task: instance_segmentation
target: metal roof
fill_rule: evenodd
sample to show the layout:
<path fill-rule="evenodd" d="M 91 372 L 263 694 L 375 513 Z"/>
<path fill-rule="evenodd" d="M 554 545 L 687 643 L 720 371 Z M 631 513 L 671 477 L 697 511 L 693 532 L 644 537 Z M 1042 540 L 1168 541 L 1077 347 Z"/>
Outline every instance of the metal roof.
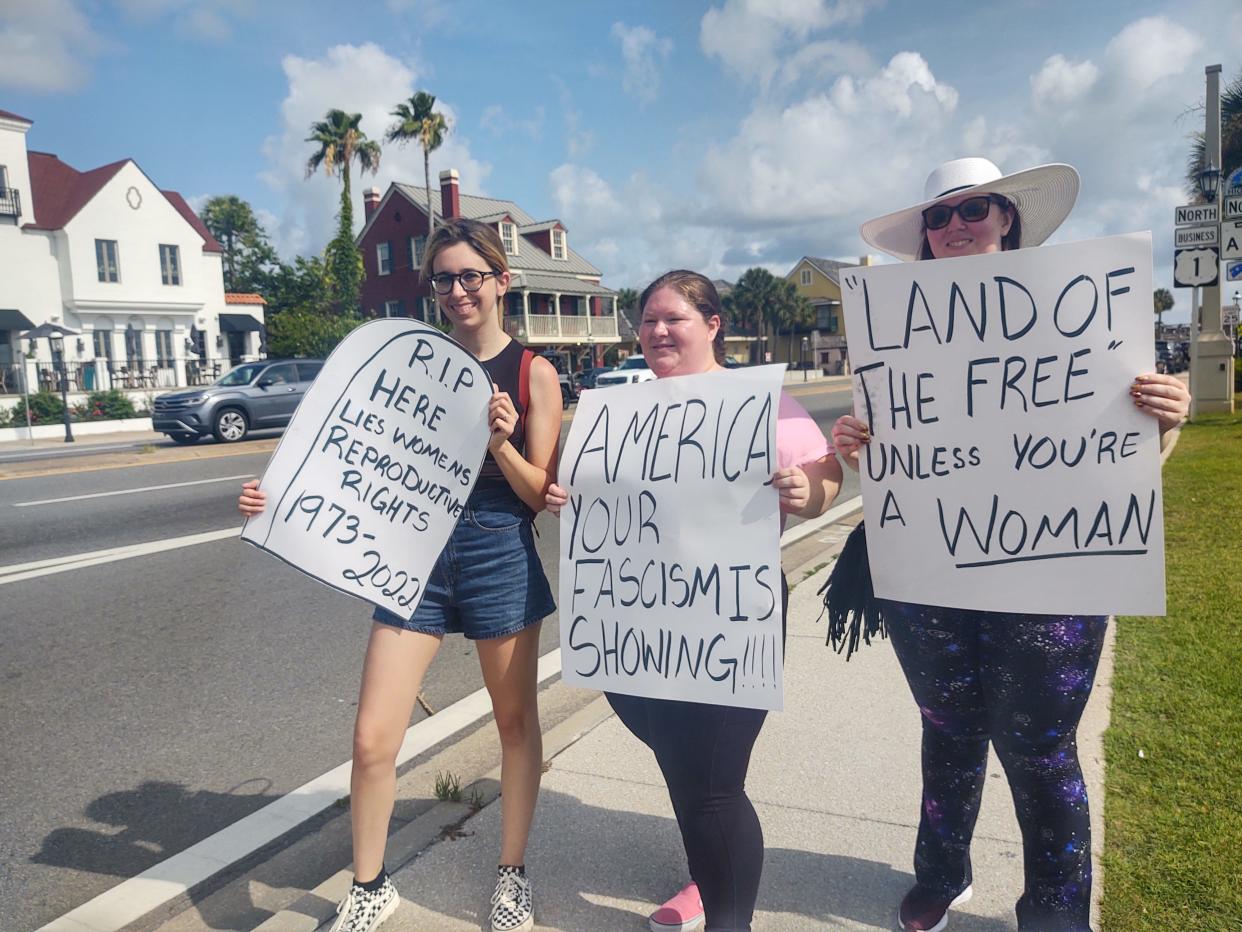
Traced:
<path fill-rule="evenodd" d="M 571 276 L 543 275 L 523 270 L 520 277 L 515 280 L 511 287 L 522 288 L 531 291 L 581 295 L 599 295 L 610 296 L 617 293 L 601 285 Z"/>

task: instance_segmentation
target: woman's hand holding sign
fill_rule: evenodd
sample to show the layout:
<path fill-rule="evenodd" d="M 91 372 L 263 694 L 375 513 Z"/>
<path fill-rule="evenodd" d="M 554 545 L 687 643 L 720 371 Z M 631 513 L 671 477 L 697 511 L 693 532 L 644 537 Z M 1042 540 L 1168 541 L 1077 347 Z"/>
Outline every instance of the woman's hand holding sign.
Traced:
<path fill-rule="evenodd" d="M 488 448 L 493 455 L 510 439 L 516 427 L 517 421 L 517 413 L 509 394 L 501 391 L 494 385 L 494 392 L 489 403 L 489 425 L 491 432 Z"/>
<path fill-rule="evenodd" d="M 262 513 L 265 509 L 267 496 L 265 492 L 259 490 L 259 480 L 253 479 L 243 484 L 243 491 L 239 499 L 239 511 L 248 518 Z"/>
<path fill-rule="evenodd" d="M 1179 425 L 1186 417 L 1189 411 L 1190 397 L 1187 387 L 1182 380 L 1168 374 L 1146 373 L 1138 376 L 1130 386 L 1130 393 L 1136 406 L 1141 410 L 1157 418 L 1161 435 Z"/>
<path fill-rule="evenodd" d="M 855 471 L 859 470 L 859 455 L 863 444 L 869 443 L 871 438 L 868 424 L 851 415 L 843 415 L 837 419 L 831 431 L 833 446 L 841 455 L 846 465 Z"/>
<path fill-rule="evenodd" d="M 562 487 L 555 483 L 551 483 L 545 496 L 545 508 L 552 514 L 559 517 L 560 511 L 568 502 L 568 492 Z"/>

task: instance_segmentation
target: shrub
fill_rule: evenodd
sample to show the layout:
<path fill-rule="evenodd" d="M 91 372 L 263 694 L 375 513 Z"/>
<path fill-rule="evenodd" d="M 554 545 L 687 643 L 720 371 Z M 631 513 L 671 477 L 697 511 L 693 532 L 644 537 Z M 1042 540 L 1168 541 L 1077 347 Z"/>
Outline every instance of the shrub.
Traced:
<path fill-rule="evenodd" d="M 47 424 L 63 422 L 64 404 L 59 394 L 44 389 L 28 396 L 30 414 L 32 424 Z"/>
<path fill-rule="evenodd" d="M 81 420 L 105 420 L 131 418 L 136 416 L 135 406 L 130 398 L 121 390 L 114 389 L 107 391 L 90 392 L 85 403 L 75 409 L 75 413 L 80 412 Z"/>
<path fill-rule="evenodd" d="M 339 315 L 327 314 L 309 310 L 291 309 L 272 316 L 268 319 L 268 354 L 273 357 L 326 357 L 344 337 L 363 322 L 360 316 L 351 314 Z"/>

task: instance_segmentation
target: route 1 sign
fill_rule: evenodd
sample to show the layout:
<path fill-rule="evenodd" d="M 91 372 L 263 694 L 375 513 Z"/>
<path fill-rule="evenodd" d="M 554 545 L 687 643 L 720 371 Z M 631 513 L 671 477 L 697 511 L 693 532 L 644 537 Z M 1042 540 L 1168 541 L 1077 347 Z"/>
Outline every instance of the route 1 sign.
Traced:
<path fill-rule="evenodd" d="M 1222 222 L 1220 229 L 1221 241 L 1221 255 L 1224 260 L 1242 259 L 1242 219 Z"/>
<path fill-rule="evenodd" d="M 1213 247 L 1176 250 L 1174 260 L 1174 287 L 1212 286 L 1217 283 L 1219 276 L 1219 261 L 1218 250 Z"/>

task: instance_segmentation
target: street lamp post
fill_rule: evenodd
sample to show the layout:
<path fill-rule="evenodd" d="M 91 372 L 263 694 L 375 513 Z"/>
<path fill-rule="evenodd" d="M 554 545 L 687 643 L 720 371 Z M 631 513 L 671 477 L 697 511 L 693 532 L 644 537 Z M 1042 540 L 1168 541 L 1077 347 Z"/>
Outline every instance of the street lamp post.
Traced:
<path fill-rule="evenodd" d="M 800 355 L 800 368 L 802 369 L 805 383 L 808 379 L 808 371 L 805 365 L 805 356 L 809 342 L 808 337 L 804 336 L 801 338 Z"/>
<path fill-rule="evenodd" d="M 65 431 L 65 443 L 75 442 L 72 432 L 71 426 L 69 405 L 67 395 L 67 373 L 64 338 L 64 334 L 54 334 L 49 339 L 59 348 L 58 357 L 58 368 L 59 384 L 62 400 L 62 412 Z"/>

